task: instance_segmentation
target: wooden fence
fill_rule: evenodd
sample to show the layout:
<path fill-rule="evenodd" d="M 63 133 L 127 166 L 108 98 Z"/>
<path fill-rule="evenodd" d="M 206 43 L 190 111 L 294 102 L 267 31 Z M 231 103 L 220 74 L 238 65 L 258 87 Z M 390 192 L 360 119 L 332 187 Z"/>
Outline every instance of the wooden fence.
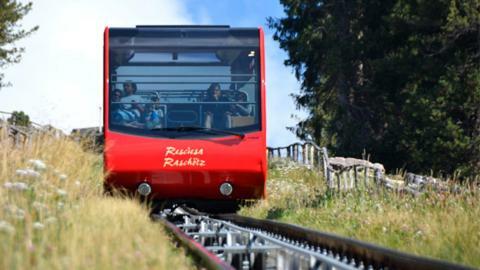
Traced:
<path fill-rule="evenodd" d="M 352 158 L 334 157 L 329 157 L 327 149 L 319 146 L 312 142 L 296 143 L 283 147 L 267 147 L 267 154 L 269 159 L 284 158 L 288 159 L 313 169 L 317 169 L 322 171 L 327 182 L 327 186 L 331 189 L 345 190 L 359 187 L 360 185 L 367 186 L 377 185 L 385 180 L 385 171 L 383 165 L 378 163 L 372 163 L 366 160 Z"/>
<path fill-rule="evenodd" d="M 60 130 L 53 127 L 49 125 L 42 126 L 37 124 L 32 125 L 28 127 L 11 125 L 6 121 L 2 121 L 0 118 L 0 139 L 4 140 L 6 139 L 10 140 L 11 143 L 17 147 L 28 145 L 31 141 L 32 137 L 39 134 L 47 134 L 59 138 L 66 135 Z"/>
<path fill-rule="evenodd" d="M 383 186 L 392 190 L 418 195 L 428 188 L 438 191 L 446 191 L 451 189 L 446 182 L 433 177 L 418 175 L 411 173 L 406 173 L 402 180 L 395 180 L 391 179 L 386 176 L 384 166 L 379 163 L 373 163 L 367 160 L 339 157 L 330 157 L 325 147 L 320 147 L 312 142 L 307 142 L 303 143 L 296 143 L 283 147 L 267 147 L 267 155 L 269 160 L 282 159 L 287 159 L 295 162 L 303 166 L 320 171 L 324 176 L 328 188 L 332 190 L 348 190 L 363 187 L 367 188 Z"/>
<path fill-rule="evenodd" d="M 6 123 L 0 123 L 0 138 L 10 139 L 12 143 L 16 146 L 20 146 L 28 143 L 31 136 L 31 134 L 28 129 L 26 129 L 22 127 L 13 126 Z"/>

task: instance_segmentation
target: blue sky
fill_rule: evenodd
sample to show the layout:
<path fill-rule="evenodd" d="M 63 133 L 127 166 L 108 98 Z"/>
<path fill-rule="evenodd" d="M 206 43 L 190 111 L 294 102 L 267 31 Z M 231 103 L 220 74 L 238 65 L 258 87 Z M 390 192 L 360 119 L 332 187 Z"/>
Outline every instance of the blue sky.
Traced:
<path fill-rule="evenodd" d="M 298 93 L 300 84 L 295 79 L 291 68 L 282 65 L 287 55 L 272 38 L 273 31 L 266 26 L 267 16 L 283 17 L 283 7 L 275 0 L 245 0 L 241 1 L 225 0 L 183 0 L 173 1 L 145 0 L 141 1 L 129 0 L 116 1 L 112 0 L 97 1 L 93 0 L 76 1 L 72 0 L 57 1 L 53 0 L 34 1 L 33 10 L 22 21 L 23 26 L 27 28 L 36 25 L 40 25 L 40 30 L 17 44 L 26 48 L 26 52 L 21 63 L 10 66 L 5 70 L 6 80 L 12 83 L 12 87 L 0 89 L 0 111 L 24 110 L 33 120 L 42 124 L 51 124 L 66 131 L 78 127 L 97 126 L 100 122 L 102 99 L 102 34 L 105 26 L 120 27 L 132 27 L 136 25 L 157 24 L 225 24 L 234 27 L 263 27 L 266 36 L 267 106 L 267 143 L 271 146 L 279 146 L 289 144 L 298 139 L 284 127 L 294 125 L 296 120 L 291 118 L 292 113 L 304 117 L 306 113 L 296 111 L 290 93 Z"/>
<path fill-rule="evenodd" d="M 241 1 L 229 0 L 224 1 L 214 0 L 206 0 L 202 1 L 194 0 L 186 0 L 187 7 L 188 11 L 192 13 L 195 21 L 201 22 L 207 19 L 209 23 L 218 24 L 228 24 L 232 26 L 243 26 L 247 27 L 256 26 L 263 26 L 266 31 L 274 33 L 266 26 L 266 19 L 268 16 L 279 17 L 283 16 L 283 9 L 278 0 L 245 0 Z"/>

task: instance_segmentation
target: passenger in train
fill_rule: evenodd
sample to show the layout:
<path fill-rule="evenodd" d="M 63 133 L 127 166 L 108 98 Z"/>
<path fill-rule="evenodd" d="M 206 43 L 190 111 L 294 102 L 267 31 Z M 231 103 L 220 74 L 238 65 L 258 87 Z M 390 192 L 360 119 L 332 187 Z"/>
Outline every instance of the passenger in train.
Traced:
<path fill-rule="evenodd" d="M 121 99 L 121 102 L 126 102 L 126 104 L 123 104 L 123 109 L 128 110 L 135 114 L 136 118 L 136 120 L 139 120 L 144 112 L 144 105 L 138 103 L 142 101 L 142 97 L 135 95 L 135 94 L 137 90 L 137 85 L 134 83 L 130 81 L 126 81 L 123 85 L 124 89 L 124 95 Z"/>
<path fill-rule="evenodd" d="M 115 123 L 119 124 L 123 124 L 131 122 L 136 121 L 136 114 L 132 111 L 128 109 L 125 109 L 123 105 L 121 104 L 116 103 L 112 103 L 110 109 L 111 107 L 112 113 L 112 122 Z M 112 97 L 112 99 L 111 97 L 112 102 L 121 102 L 122 96 L 122 92 L 120 89 L 116 89 L 111 93 Z"/>
<path fill-rule="evenodd" d="M 229 110 L 229 105 L 224 103 L 229 101 L 223 94 L 219 83 L 212 83 L 208 89 L 206 97 L 204 101 L 213 103 L 204 105 L 205 117 L 205 127 L 210 128 L 229 128 L 229 117 L 231 116 L 231 112 Z"/>
<path fill-rule="evenodd" d="M 236 104 L 232 105 L 231 112 L 232 110 L 232 115 L 237 116 L 251 116 L 253 113 L 253 104 L 249 104 L 241 103 L 240 104 Z M 247 96 L 244 92 L 240 91 L 235 91 L 235 101 L 242 102 L 247 102 Z"/>
<path fill-rule="evenodd" d="M 158 104 L 147 104 L 145 107 L 144 119 L 146 129 L 161 128 L 162 126 L 162 121 L 164 118 L 164 113 L 163 111 Z M 159 98 L 157 97 L 153 97 L 152 100 L 154 102 L 159 102 Z"/>

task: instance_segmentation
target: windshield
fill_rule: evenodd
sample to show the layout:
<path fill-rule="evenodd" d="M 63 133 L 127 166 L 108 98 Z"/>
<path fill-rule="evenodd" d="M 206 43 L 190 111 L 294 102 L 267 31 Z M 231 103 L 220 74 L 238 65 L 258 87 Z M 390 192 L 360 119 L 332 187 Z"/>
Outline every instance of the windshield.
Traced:
<path fill-rule="evenodd" d="M 137 32 L 136 36 L 130 37 L 110 35 L 109 125 L 111 130 L 142 135 L 172 137 L 172 133 L 183 133 L 180 137 L 185 138 L 185 132 L 190 136 L 224 136 L 230 134 L 223 132 L 198 132 L 180 127 L 195 127 L 236 132 L 252 132 L 260 129 L 260 106 L 258 46 L 216 46 L 205 43 L 206 36 L 202 38 L 202 46 L 194 47 L 195 39 L 187 41 L 189 46 L 170 47 L 166 45 L 168 37 L 161 39 L 162 47 L 155 46 L 158 36 L 154 36 L 151 41 L 145 42 L 151 34 L 139 37 Z M 135 40 L 141 40 L 141 46 Z"/>

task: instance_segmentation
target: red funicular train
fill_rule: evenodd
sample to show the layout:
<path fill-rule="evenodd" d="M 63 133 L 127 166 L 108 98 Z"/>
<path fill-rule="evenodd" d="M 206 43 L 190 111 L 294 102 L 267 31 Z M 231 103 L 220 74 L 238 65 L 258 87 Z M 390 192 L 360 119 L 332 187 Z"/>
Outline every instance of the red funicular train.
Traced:
<path fill-rule="evenodd" d="M 165 200 L 214 201 L 227 204 L 241 200 L 262 198 L 265 194 L 265 187 L 267 164 L 265 152 L 266 146 L 264 36 L 261 28 L 231 28 L 227 26 L 138 26 L 134 28 L 106 28 L 104 35 L 104 103 L 105 169 L 109 172 L 105 183 L 107 188 L 122 188 L 153 199 Z"/>

